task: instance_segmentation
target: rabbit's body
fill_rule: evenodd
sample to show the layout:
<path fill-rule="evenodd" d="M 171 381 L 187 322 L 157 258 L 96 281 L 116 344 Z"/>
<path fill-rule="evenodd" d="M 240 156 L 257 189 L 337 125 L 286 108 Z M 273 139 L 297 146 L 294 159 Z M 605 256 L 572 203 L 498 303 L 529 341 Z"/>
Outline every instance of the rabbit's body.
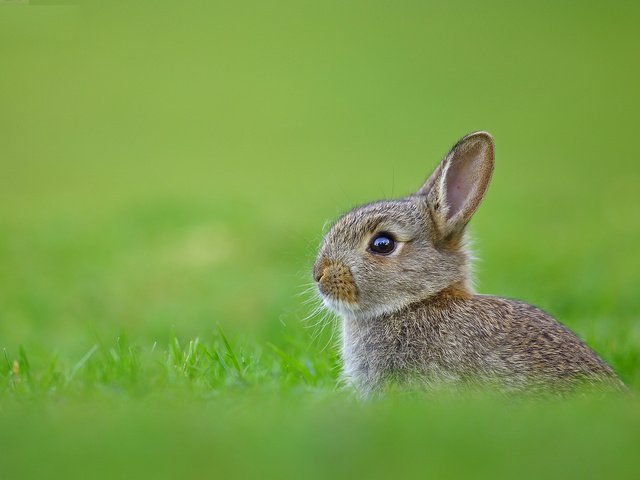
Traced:
<path fill-rule="evenodd" d="M 345 317 L 343 325 L 343 341 L 344 379 L 365 394 L 379 390 L 390 380 L 404 384 L 417 382 L 422 385 L 461 384 L 474 385 L 486 383 L 495 384 L 503 391 L 536 391 L 551 388 L 556 391 L 564 391 L 587 384 L 619 384 L 609 366 L 603 361 L 573 333 L 544 312 L 523 302 L 482 295 L 469 295 L 458 290 L 441 293 L 433 298 L 412 304 L 396 312 L 368 321 Z"/>
<path fill-rule="evenodd" d="M 353 209 L 338 219 L 324 238 L 313 273 L 325 305 L 342 316 L 344 377 L 365 394 L 380 390 L 388 381 L 428 386 L 444 383 L 475 384 L 489 382 L 503 390 L 542 390 L 565 391 L 582 384 L 622 385 L 611 368 L 569 330 L 541 310 L 522 302 L 474 294 L 471 285 L 471 257 L 465 245 L 465 227 L 484 196 L 493 171 L 493 140 L 488 133 L 478 132 L 465 137 L 455 145 L 417 192 L 402 199 L 376 202 Z"/>

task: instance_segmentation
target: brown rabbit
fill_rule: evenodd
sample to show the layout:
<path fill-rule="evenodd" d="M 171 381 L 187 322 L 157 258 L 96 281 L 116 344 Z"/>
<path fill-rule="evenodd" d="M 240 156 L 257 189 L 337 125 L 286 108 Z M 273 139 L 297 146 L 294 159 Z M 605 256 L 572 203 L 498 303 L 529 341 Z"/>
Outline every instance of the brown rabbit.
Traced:
<path fill-rule="evenodd" d="M 482 200 L 492 175 L 494 160 L 493 138 L 486 132 L 476 132 L 463 137 L 445 157 L 417 193 L 398 200 L 374 202 L 354 209 L 339 218 L 324 238 L 313 269 L 313 274 L 325 305 L 342 317 L 342 354 L 345 379 L 365 395 L 380 390 L 389 382 L 424 386 L 490 383 L 502 391 L 543 390 L 565 392 L 581 385 L 624 387 L 611 368 L 573 333 L 542 310 L 519 301 L 475 294 L 471 284 L 471 255 L 465 245 L 465 227 Z"/>

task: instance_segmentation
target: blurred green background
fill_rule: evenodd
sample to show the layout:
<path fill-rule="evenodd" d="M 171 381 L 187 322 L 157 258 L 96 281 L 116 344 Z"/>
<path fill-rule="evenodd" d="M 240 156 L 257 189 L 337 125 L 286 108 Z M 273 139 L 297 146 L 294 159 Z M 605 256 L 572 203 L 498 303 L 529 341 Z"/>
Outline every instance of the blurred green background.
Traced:
<path fill-rule="evenodd" d="M 415 474 L 497 476 L 638 475 L 631 457 L 640 445 L 640 403 L 636 400 L 581 400 L 578 404 L 510 406 L 488 402 L 464 404 L 400 397 L 364 406 L 336 390 L 338 362 L 328 328 L 318 335 L 302 321 L 309 312 L 304 292 L 325 221 L 362 202 L 407 194 L 417 188 L 451 145 L 465 133 L 482 129 L 495 135 L 496 171 L 488 195 L 473 222 L 479 291 L 524 299 L 545 309 L 573 329 L 614 366 L 635 393 L 640 387 L 639 202 L 640 169 L 636 141 L 640 95 L 640 5 L 636 2 L 364 2 L 118 2 L 44 6 L 0 4 L 0 348 L 5 349 L 0 392 L 0 474 L 6 479 L 59 474 L 109 477 L 126 471 L 161 476 L 175 472 L 237 474 L 386 476 Z"/>

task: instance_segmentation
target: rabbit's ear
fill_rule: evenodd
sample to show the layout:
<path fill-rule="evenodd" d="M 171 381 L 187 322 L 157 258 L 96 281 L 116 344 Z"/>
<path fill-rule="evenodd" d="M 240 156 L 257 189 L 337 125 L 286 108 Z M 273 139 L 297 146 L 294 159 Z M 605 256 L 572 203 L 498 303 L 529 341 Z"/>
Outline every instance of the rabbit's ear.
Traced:
<path fill-rule="evenodd" d="M 461 232 L 476 210 L 486 191 L 492 174 L 494 161 L 494 148 L 492 136 L 485 132 L 474 132 L 461 139 L 444 158 L 417 193 L 427 196 L 428 203 L 441 235 L 446 238 L 457 232 Z"/>

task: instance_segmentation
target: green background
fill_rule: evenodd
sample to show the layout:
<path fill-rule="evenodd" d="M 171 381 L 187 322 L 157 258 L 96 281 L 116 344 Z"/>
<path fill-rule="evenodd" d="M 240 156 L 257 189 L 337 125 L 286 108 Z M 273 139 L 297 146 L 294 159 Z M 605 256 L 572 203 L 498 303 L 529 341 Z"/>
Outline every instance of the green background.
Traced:
<path fill-rule="evenodd" d="M 0 475 L 4 478 L 200 475 L 349 476 L 486 477 L 636 477 L 640 430 L 640 323 L 637 117 L 640 105 L 640 8 L 636 2 L 306 2 L 115 2 L 60 6 L 0 5 L 0 348 L 5 349 L 0 369 Z M 489 130 L 496 141 L 496 170 L 489 192 L 471 225 L 477 257 L 478 291 L 523 299 L 549 311 L 593 346 L 631 387 L 632 396 L 622 399 L 581 398 L 554 403 L 396 395 L 363 404 L 339 389 L 335 337 L 308 320 L 310 269 L 326 221 L 361 202 L 403 195 L 416 189 L 456 139 L 473 130 Z"/>

